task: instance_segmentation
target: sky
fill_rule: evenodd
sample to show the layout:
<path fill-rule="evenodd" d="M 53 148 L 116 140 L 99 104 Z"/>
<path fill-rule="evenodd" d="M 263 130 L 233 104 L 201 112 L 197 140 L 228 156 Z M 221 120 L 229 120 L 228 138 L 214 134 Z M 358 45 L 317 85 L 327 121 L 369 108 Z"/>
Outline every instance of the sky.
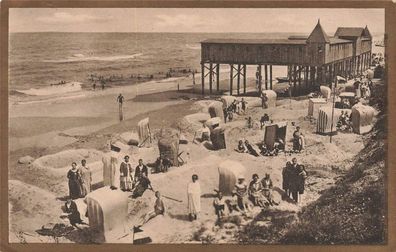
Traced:
<path fill-rule="evenodd" d="M 131 8 L 126 9 L 117 8 L 11 8 L 9 16 L 9 32 L 47 32 L 51 31 L 62 32 L 206 32 L 210 33 L 225 32 L 250 32 L 254 33 L 261 32 L 281 32 L 310 33 L 319 19 L 322 26 L 327 34 L 333 34 L 338 26 L 357 27 L 363 27 L 367 25 L 372 34 L 383 34 L 385 27 L 385 9 L 317 9 L 241 8 Z"/>

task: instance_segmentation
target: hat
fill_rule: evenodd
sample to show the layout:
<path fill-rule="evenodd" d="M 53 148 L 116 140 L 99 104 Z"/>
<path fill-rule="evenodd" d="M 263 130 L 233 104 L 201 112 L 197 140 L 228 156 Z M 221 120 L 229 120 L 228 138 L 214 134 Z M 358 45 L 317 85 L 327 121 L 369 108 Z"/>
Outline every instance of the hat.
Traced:
<path fill-rule="evenodd" d="M 240 174 L 239 176 L 238 174 L 238 179 L 245 179 L 244 175 Z"/>

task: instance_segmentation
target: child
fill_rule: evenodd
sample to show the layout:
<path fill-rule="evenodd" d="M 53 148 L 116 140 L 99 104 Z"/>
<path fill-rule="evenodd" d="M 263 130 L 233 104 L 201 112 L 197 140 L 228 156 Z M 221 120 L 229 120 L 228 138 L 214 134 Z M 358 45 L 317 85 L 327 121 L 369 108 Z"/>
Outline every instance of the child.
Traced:
<path fill-rule="evenodd" d="M 225 201 L 223 197 L 222 192 L 219 191 L 217 194 L 217 198 L 215 199 L 213 203 L 215 210 L 215 212 L 219 220 L 220 219 L 226 214 L 224 214 L 225 208 Z"/>

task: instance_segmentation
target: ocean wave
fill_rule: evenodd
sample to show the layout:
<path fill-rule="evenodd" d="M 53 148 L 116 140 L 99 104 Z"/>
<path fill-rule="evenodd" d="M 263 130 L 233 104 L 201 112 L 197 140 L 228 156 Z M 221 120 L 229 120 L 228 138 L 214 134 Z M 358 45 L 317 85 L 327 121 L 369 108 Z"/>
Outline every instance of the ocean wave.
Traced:
<path fill-rule="evenodd" d="M 59 85 L 53 85 L 48 87 L 40 88 L 33 88 L 26 90 L 16 90 L 17 93 L 23 94 L 37 96 L 46 96 L 50 95 L 63 94 L 82 90 L 81 85 L 83 83 L 77 82 L 67 82 L 67 83 Z"/>
<path fill-rule="evenodd" d="M 196 50 L 200 50 L 201 49 L 201 45 L 199 44 L 186 44 L 185 46 L 190 49 Z"/>
<path fill-rule="evenodd" d="M 88 56 L 88 57 L 82 54 L 75 54 L 71 57 L 65 58 L 67 59 L 51 60 L 43 60 L 43 62 L 54 63 L 69 63 L 76 62 L 95 61 L 114 61 L 123 60 L 134 59 L 143 55 L 143 53 L 136 53 L 138 54 L 127 55 L 107 56 Z"/>

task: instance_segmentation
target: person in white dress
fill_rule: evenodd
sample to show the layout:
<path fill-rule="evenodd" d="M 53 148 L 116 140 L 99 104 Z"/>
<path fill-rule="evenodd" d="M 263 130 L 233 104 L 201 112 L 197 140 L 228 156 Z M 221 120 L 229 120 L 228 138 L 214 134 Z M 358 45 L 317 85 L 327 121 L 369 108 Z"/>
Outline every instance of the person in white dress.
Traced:
<path fill-rule="evenodd" d="M 200 211 L 201 207 L 200 200 L 201 194 L 201 190 L 200 185 L 198 181 L 198 175 L 194 174 L 193 176 L 192 174 L 192 182 L 189 183 L 187 187 L 188 206 L 189 216 L 190 221 L 196 220 Z"/>

